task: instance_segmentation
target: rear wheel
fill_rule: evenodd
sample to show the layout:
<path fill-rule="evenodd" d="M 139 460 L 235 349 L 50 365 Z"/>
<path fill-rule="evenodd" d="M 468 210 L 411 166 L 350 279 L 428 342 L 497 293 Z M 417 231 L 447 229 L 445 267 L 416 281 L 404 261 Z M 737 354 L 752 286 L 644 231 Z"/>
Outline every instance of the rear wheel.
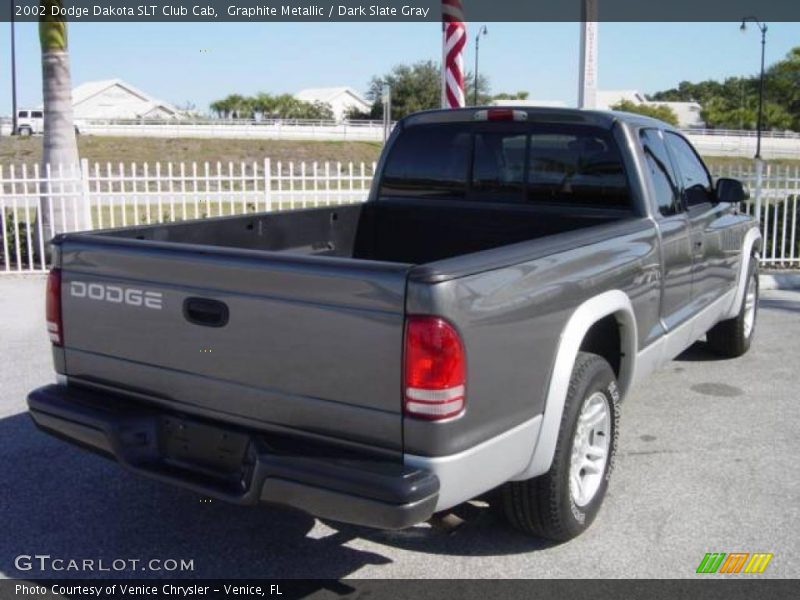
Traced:
<path fill-rule="evenodd" d="M 587 353 L 579 353 L 573 369 L 552 465 L 547 474 L 524 481 L 506 483 L 502 489 L 503 510 L 510 524 L 526 533 L 559 541 L 565 541 L 577 536 L 590 526 L 597 514 L 605 495 L 615 455 L 619 409 L 619 395 L 615 376 L 608 362 L 598 355 Z"/>
<path fill-rule="evenodd" d="M 758 265 L 756 257 L 752 257 L 748 270 L 748 278 L 744 296 L 737 317 L 720 322 L 707 332 L 708 344 L 713 351 L 723 356 L 733 358 L 744 355 L 749 349 L 754 335 L 757 317 L 759 290 Z"/>

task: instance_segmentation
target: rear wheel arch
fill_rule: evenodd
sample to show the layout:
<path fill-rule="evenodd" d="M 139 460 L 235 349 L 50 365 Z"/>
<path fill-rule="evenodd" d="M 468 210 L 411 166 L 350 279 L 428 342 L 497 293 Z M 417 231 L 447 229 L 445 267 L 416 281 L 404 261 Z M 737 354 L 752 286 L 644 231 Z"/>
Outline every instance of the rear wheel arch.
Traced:
<path fill-rule="evenodd" d="M 637 346 L 637 327 L 632 305 L 628 296 L 620 290 L 610 290 L 584 301 L 572 314 L 560 336 L 552 372 L 548 386 L 539 434 L 527 468 L 512 479 L 519 480 L 531 478 L 547 472 L 552 464 L 570 379 L 579 353 L 583 351 L 598 352 L 586 348 L 597 347 L 614 357 L 613 345 L 601 339 L 604 333 L 615 332 L 618 336 L 617 369 L 612 361 L 608 361 L 616 372 L 621 398 L 627 392 L 633 380 Z"/>
<path fill-rule="evenodd" d="M 621 324 L 617 314 L 612 314 L 600 319 L 589 328 L 584 337 L 580 347 L 581 351 L 598 355 L 604 358 L 611 367 L 617 378 L 619 378 L 623 357 L 627 356 L 621 344 Z"/>

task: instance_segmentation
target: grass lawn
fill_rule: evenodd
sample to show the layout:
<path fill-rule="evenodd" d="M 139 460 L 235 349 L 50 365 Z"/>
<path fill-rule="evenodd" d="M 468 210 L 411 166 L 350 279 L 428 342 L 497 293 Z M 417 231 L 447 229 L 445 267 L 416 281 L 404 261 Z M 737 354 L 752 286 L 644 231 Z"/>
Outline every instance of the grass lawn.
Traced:
<path fill-rule="evenodd" d="M 237 165 L 242 162 L 248 163 L 261 163 L 266 157 L 276 161 L 314 162 L 335 161 L 361 163 L 370 163 L 378 158 L 383 144 L 370 142 L 203 139 L 167 139 L 163 138 L 78 136 L 80 157 L 89 160 L 90 164 L 98 162 L 103 166 L 110 161 L 114 167 L 120 162 L 124 163 L 189 162 L 222 162 L 226 165 L 230 161 Z M 27 138 L 0 136 L 0 163 L 5 169 L 10 165 L 20 166 L 25 163 L 30 168 L 41 161 L 42 141 L 41 135 Z"/>
<path fill-rule="evenodd" d="M 755 162 L 753 158 L 737 157 L 725 157 L 703 156 L 703 158 L 709 166 L 710 168 L 717 167 L 725 167 L 729 165 L 736 165 L 751 164 L 755 169 Z M 765 160 L 765 163 L 777 166 L 800 166 L 800 160 L 796 159 L 774 159 L 772 160 Z"/>
<path fill-rule="evenodd" d="M 359 163 L 363 161 L 368 164 L 378 159 L 383 144 L 375 142 L 296 141 L 284 140 L 181 139 L 105 137 L 95 136 L 79 136 L 79 155 L 92 163 L 99 162 L 103 166 L 110 161 L 115 168 L 118 163 L 152 163 L 170 161 L 175 163 L 196 161 L 200 164 L 207 161 L 214 165 L 218 160 L 225 166 L 232 161 L 235 166 L 242 162 L 250 164 L 254 161 L 260 163 L 267 157 L 275 161 L 314 162 L 335 161 Z M 29 168 L 41 161 L 42 137 L 37 136 L 29 138 L 0 137 L 0 162 L 1 166 L 28 164 Z M 752 159 L 741 157 L 716 157 L 706 156 L 706 160 L 712 168 L 752 163 Z M 769 160 L 774 165 L 800 165 L 800 160 Z"/>

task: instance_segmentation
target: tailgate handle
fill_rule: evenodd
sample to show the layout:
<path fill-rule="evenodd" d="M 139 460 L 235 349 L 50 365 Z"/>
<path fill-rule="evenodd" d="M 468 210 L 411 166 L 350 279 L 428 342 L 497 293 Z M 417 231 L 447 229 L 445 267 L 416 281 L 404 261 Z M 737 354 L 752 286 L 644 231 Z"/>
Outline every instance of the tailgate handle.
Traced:
<path fill-rule="evenodd" d="M 183 314 L 187 321 L 197 325 L 211 327 L 222 327 L 227 324 L 229 317 L 229 310 L 227 305 L 223 302 L 211 299 L 192 297 L 185 300 L 183 306 Z"/>

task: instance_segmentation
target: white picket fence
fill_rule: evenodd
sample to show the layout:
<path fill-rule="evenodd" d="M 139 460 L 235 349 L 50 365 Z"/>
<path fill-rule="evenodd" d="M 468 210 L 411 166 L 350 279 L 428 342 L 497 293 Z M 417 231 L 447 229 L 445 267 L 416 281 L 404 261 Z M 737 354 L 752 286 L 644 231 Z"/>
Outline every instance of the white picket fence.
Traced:
<path fill-rule="evenodd" d="M 40 199 L 45 193 L 47 183 L 57 190 L 50 205 L 50 219 L 62 230 L 75 230 L 77 222 L 65 223 L 63 205 L 80 198 L 90 207 L 92 228 L 99 229 L 309 207 L 355 203 L 366 199 L 375 169 L 375 163 L 307 162 L 285 162 L 266 159 L 262 162 L 244 162 L 90 164 L 84 159 L 79 169 L 48 169 L 44 173 L 37 164 L 30 168 L 0 167 L 0 232 L 4 232 L 0 253 L 0 273 L 40 272 L 46 270 L 42 245 L 42 222 L 39 216 Z"/>
<path fill-rule="evenodd" d="M 283 162 L 266 159 L 262 162 L 242 163 L 97 163 L 81 162 L 80 170 L 48 169 L 43 172 L 38 166 L 17 168 L 0 166 L 0 274 L 41 272 L 46 270 L 39 212 L 41 196 L 54 193 L 54 202 L 50 202 L 51 222 L 65 215 L 60 206 L 80 198 L 90 207 L 92 227 L 98 229 L 328 205 L 346 204 L 365 200 L 375 172 L 375 163 L 305 162 Z M 765 240 L 762 262 L 766 267 L 800 267 L 800 239 L 797 234 L 800 187 L 800 167 L 767 164 L 762 178 L 760 219 Z M 735 163 L 716 168 L 713 175 L 740 178 L 753 190 L 757 189 L 756 173 L 752 163 Z M 59 229 L 73 230 L 76 224 L 61 221 Z M 752 213 L 756 204 L 752 201 L 747 208 Z"/>

